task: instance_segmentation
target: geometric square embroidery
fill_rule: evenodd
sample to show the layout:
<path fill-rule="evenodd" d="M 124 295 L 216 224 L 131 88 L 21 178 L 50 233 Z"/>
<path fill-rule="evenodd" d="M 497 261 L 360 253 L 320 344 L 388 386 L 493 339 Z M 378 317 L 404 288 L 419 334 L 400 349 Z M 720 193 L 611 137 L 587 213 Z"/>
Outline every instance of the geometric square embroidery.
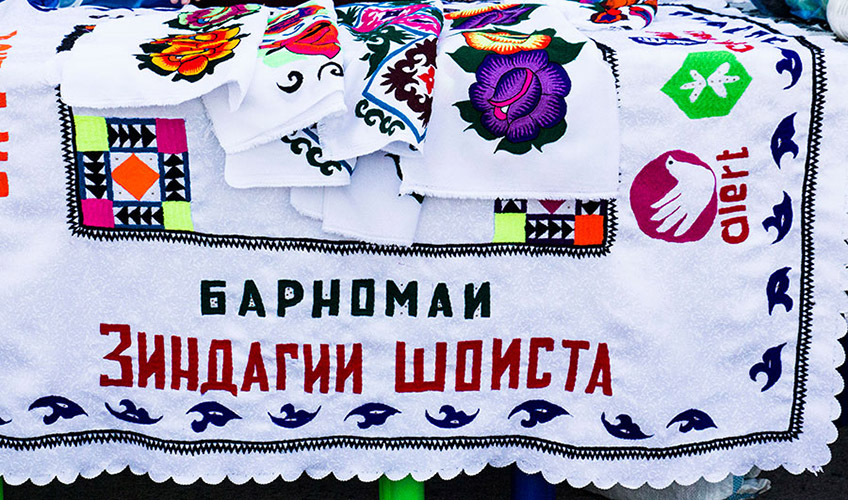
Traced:
<path fill-rule="evenodd" d="M 179 154 L 187 152 L 187 144 L 186 133 L 183 120 L 179 119 L 156 119 L 156 127 L 159 152 L 169 154 Z"/>
<path fill-rule="evenodd" d="M 77 194 L 82 226 L 108 228 L 158 230 L 168 229 L 193 230 L 190 204 L 191 200 L 185 122 L 181 119 L 131 118 L 110 118 L 77 115 L 73 117 L 73 134 L 76 153 Z"/>
<path fill-rule="evenodd" d="M 600 215 L 575 215 L 574 240 L 575 245 L 583 246 L 590 245 L 601 245 L 604 241 L 604 216 Z"/>
<path fill-rule="evenodd" d="M 527 213 L 528 205 L 527 200 L 521 199 L 495 199 L 495 214 L 510 213 Z"/>
<path fill-rule="evenodd" d="M 102 199 L 107 197 L 108 185 L 107 180 L 108 174 L 107 157 L 105 152 L 83 152 L 78 154 L 78 164 L 81 164 L 82 170 L 82 178 L 84 190 L 83 194 L 85 198 L 95 198 Z"/>
<path fill-rule="evenodd" d="M 522 243 L 537 246 L 571 247 L 604 245 L 606 236 L 606 225 L 608 221 L 608 201 L 560 200 L 496 199 L 494 209 L 494 235 L 492 241 L 496 243 Z"/>
<path fill-rule="evenodd" d="M 525 223 L 526 215 L 522 213 L 494 213 L 495 221 L 495 228 L 493 240 L 494 243 L 525 243 Z"/>
<path fill-rule="evenodd" d="M 164 201 L 191 201 L 191 198 L 188 183 L 188 153 L 180 154 L 160 154 L 160 160 L 163 166 L 164 176 L 163 175 L 164 191 Z"/>
<path fill-rule="evenodd" d="M 545 213 L 543 214 L 527 214 L 526 232 L 527 242 L 530 243 L 554 245 L 574 245 L 573 229 L 574 221 L 574 215 L 561 215 Z"/>
<path fill-rule="evenodd" d="M 76 149 L 81 152 L 90 151 L 103 151 L 108 149 L 106 122 L 104 118 L 93 116 L 79 116 L 74 116 L 74 133 Z"/>
<path fill-rule="evenodd" d="M 112 201 L 103 199 L 85 199 L 81 201 L 82 221 L 83 225 L 96 227 L 111 228 L 115 227 L 113 215 L 113 205 Z"/>
<path fill-rule="evenodd" d="M 113 209 L 114 222 L 116 227 L 125 227 L 151 229 L 163 229 L 163 208 L 158 204 L 148 204 L 150 205 L 116 203 Z"/>
<path fill-rule="evenodd" d="M 159 192 L 158 188 L 148 193 L 150 188 L 159 181 L 158 158 L 154 155 L 148 155 L 147 161 L 143 161 L 134 152 L 124 159 L 117 153 L 112 155 L 112 179 L 116 183 L 134 198 L 139 201 L 145 198 L 151 199 L 157 196 Z M 153 170 L 149 165 L 152 159 L 157 169 Z M 115 199 L 126 198 L 115 193 Z"/>
<path fill-rule="evenodd" d="M 170 230 L 193 231 L 193 224 L 191 218 L 190 203 L 177 201 L 167 201 L 162 204 L 164 215 L 164 228 Z"/>

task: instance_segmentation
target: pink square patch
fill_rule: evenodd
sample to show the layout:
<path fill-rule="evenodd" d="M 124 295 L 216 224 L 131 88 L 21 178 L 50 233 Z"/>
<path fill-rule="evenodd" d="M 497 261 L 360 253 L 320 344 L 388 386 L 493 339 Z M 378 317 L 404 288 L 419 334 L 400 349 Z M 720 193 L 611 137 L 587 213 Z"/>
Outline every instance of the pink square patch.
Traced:
<path fill-rule="evenodd" d="M 113 203 L 111 200 L 103 199 L 81 199 L 82 220 L 83 225 L 88 226 L 110 228 L 114 228 Z"/>
<path fill-rule="evenodd" d="M 187 143 L 184 120 L 182 119 L 156 119 L 156 136 L 158 152 L 168 154 L 179 154 L 187 152 Z"/>

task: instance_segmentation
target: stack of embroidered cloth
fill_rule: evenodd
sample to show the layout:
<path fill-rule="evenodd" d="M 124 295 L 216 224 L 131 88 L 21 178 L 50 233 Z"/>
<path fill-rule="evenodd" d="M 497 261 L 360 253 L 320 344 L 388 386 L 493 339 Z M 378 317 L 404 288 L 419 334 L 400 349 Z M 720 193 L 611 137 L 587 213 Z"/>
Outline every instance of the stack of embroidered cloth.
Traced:
<path fill-rule="evenodd" d="M 413 244 L 424 196 L 473 199 L 524 198 L 549 200 L 608 199 L 616 197 L 618 174 L 618 131 L 614 77 L 600 49 L 571 25 L 574 8 L 541 4 L 443 3 L 437 1 L 348 4 L 335 9 L 330 0 L 313 0 L 289 9 L 269 9 L 253 4 L 201 9 L 190 7 L 178 13 L 146 12 L 101 24 L 76 44 L 64 64 L 61 95 L 68 105 L 103 108 L 171 105 L 201 97 L 225 156 L 224 180 L 235 188 L 291 188 L 294 207 L 323 221 L 323 231 L 368 241 L 406 245 Z M 353 175 L 356 164 L 367 165 L 369 172 Z"/>

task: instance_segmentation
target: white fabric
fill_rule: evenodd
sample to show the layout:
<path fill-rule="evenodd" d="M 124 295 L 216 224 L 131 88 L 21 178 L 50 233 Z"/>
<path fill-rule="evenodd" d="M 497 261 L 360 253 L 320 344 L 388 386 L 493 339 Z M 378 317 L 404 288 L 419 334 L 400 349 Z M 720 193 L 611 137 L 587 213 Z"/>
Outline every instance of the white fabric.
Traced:
<path fill-rule="evenodd" d="M 230 110 L 227 91 L 219 88 L 204 96 L 204 102 L 222 148 L 229 153 L 237 153 L 278 139 L 283 136 L 313 125 L 324 117 L 344 112 L 343 80 L 341 76 L 342 58 L 336 35 L 337 25 L 332 3 L 318 1 L 305 3 L 290 9 L 271 9 L 268 28 L 285 25 L 273 32 L 266 32 L 260 45 L 259 57 L 245 98 L 237 110 Z M 301 54 L 276 45 L 305 36 L 314 27 L 321 27 L 326 33 L 321 41 L 322 53 Z"/>
<path fill-rule="evenodd" d="M 226 155 L 225 180 L 230 186 L 238 188 L 267 187 L 293 187 L 342 186 L 350 183 L 350 174 L 356 166 L 356 159 L 337 161 L 324 160 L 318 137 L 313 130 L 305 129 L 285 136 L 272 142 L 238 153 Z"/>
<path fill-rule="evenodd" d="M 179 70 L 163 75 L 140 67 L 144 53 L 141 46 L 152 41 L 177 35 L 190 36 L 194 34 L 193 30 L 176 28 L 166 25 L 179 15 L 180 11 L 144 11 L 143 15 L 114 19 L 98 25 L 94 32 L 80 39 L 64 62 L 61 83 L 63 100 L 70 105 L 103 108 L 178 104 L 201 96 L 223 86 L 229 108 L 237 109 L 246 95 L 256 61 L 256 52 L 266 25 L 267 12 L 263 6 L 252 13 L 222 25 L 221 30 L 237 26 L 239 39 L 230 60 L 210 59 L 206 67 L 215 67 L 196 82 L 179 77 Z M 195 7 L 187 7 L 182 12 L 195 12 Z"/>
<path fill-rule="evenodd" d="M 404 179 L 400 191 L 438 197 L 495 199 L 500 197 L 545 199 L 584 198 L 613 198 L 617 195 L 620 140 L 615 85 L 612 71 L 593 42 L 578 32 L 553 7 L 537 6 L 533 20 L 502 28 L 530 36 L 531 40 L 545 37 L 534 28 L 543 18 L 560 39 L 571 44 L 582 44 L 576 59 L 562 66 L 550 60 L 569 49 L 559 49 L 552 40 L 543 50 L 522 49 L 502 54 L 471 49 L 471 33 L 447 31 L 441 40 L 437 62 L 439 71 L 434 92 L 434 114 L 430 125 L 425 154 L 404 163 Z M 455 60 L 463 51 L 486 55 L 473 74 Z M 469 111 L 482 112 L 482 117 L 471 123 L 463 117 L 463 106 Z M 501 86 L 520 76 L 525 89 L 518 82 L 502 96 Z M 541 122 L 556 114 L 558 109 L 564 111 L 564 120 Z M 537 142 L 546 134 L 559 134 L 549 142 Z M 476 90 L 493 95 L 474 98 Z M 500 109 L 510 109 L 502 118 L 498 118 Z M 491 105 L 496 98 L 508 104 Z M 497 124 L 490 126 L 485 120 L 487 116 Z M 532 97 L 534 92 L 541 92 L 541 96 Z"/>
<path fill-rule="evenodd" d="M 298 213 L 304 216 L 319 220 L 323 219 L 323 208 L 324 188 L 292 188 L 290 194 L 290 204 Z"/>
<path fill-rule="evenodd" d="M 392 158 L 382 152 L 378 152 L 359 158 L 356 169 L 351 178 L 349 186 L 324 190 L 323 227 L 324 231 L 360 240 L 384 244 L 411 245 L 415 237 L 422 201 L 411 196 L 397 194 L 400 183 L 398 164 L 406 159 Z"/>
<path fill-rule="evenodd" d="M 31 62 L 47 60 L 80 19 L 35 11 L 18 0 L 0 2 L 0 37 L 10 33 L 0 75 L 6 106 L 0 109 L 0 131 L 9 132 L 0 168 L 8 177 L 8 195 L 0 199 L 0 355 L 0 474 L 7 483 L 66 481 L 129 469 L 158 481 L 261 482 L 310 476 L 363 480 L 444 477 L 512 464 L 557 483 L 662 487 L 745 474 L 752 466 L 798 473 L 828 464 L 842 383 L 835 368 L 845 359 L 837 339 L 845 333 L 845 202 L 848 105 L 837 96 L 848 84 L 846 49 L 824 34 L 680 6 L 662 6 L 654 29 L 664 32 L 702 31 L 751 43 L 755 48 L 733 55 L 753 78 L 727 115 L 690 119 L 662 89 L 691 54 L 729 51 L 718 44 L 651 46 L 633 40 L 631 33 L 616 30 L 600 41 L 616 50 L 621 86 L 622 153 L 620 197 L 604 211 L 593 203 L 500 203 L 482 200 L 429 199 L 422 209 L 413 248 L 341 239 L 323 231 L 321 222 L 296 214 L 288 189 L 233 190 L 220 175 L 224 157 L 199 99 L 178 106 L 112 109 L 58 108 L 54 85 L 18 78 Z M 716 211 L 678 237 L 676 224 L 660 232 L 659 208 L 643 211 L 675 190 L 670 171 L 681 173 L 680 195 L 704 192 L 685 173 L 715 174 Z M 524 241 L 534 220 L 564 224 L 573 219 L 582 247 L 560 233 L 556 243 Z M 127 148 L 107 127 L 156 131 L 156 141 Z M 745 214 L 750 231 L 744 241 L 728 243 L 722 222 Z M 356 344 L 362 348 L 362 386 L 343 376 Z M 435 359 L 444 344 L 444 388 L 403 384 L 439 380 Z M 196 405 L 216 402 L 241 417 L 223 422 L 224 411 L 203 413 Z M 416 315 L 397 295 L 417 284 Z M 541 400 L 558 405 L 567 415 L 529 411 Z M 794 112 L 794 134 L 784 124 L 775 141 L 780 166 L 770 150 L 776 129 Z M 774 212 L 786 192 L 794 221 Z M 127 325 L 129 346 L 110 325 Z M 149 414 L 122 411 L 124 398 Z M 702 410 L 715 425 L 693 418 L 690 410 Z M 519 347 L 515 364 L 506 352 L 514 340 Z M 784 345 L 778 356 L 764 360 L 767 350 Z M 719 160 L 746 147 L 749 156 Z M 745 203 L 720 201 L 740 196 L 745 182 Z M 305 424 L 294 410 L 317 415 Z M 723 180 L 724 167 L 743 176 Z M 163 224 L 150 213 L 162 204 Z M 162 201 L 162 193 L 191 199 Z M 174 338 L 181 342 L 180 360 L 174 354 Z M 492 381 L 498 358 L 504 371 Z M 285 361 L 286 389 L 278 379 Z M 195 372 L 198 387 L 186 388 Z M 473 307 L 475 297 L 490 308 Z"/>

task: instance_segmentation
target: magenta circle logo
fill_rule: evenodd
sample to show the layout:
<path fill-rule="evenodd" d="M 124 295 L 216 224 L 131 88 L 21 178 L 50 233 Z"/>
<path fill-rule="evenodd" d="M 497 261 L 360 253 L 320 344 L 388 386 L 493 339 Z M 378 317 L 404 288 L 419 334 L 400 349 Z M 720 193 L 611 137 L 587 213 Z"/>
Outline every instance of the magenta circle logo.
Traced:
<path fill-rule="evenodd" d="M 640 229 L 651 238 L 678 243 L 696 241 L 704 237 L 712 226 L 717 213 L 716 178 L 711 168 L 693 154 L 680 150 L 675 150 L 664 153 L 646 165 L 636 176 L 631 186 L 630 193 L 631 207 Z"/>

